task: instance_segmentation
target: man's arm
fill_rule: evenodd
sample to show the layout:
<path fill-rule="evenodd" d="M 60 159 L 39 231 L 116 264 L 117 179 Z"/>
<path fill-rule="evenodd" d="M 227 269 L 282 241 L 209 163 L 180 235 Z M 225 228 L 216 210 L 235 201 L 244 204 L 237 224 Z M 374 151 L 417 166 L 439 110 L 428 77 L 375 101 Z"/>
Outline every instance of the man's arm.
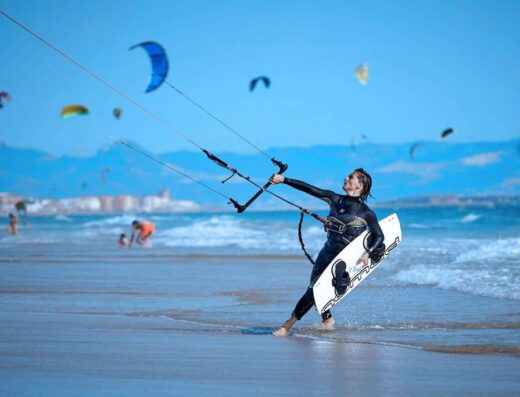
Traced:
<path fill-rule="evenodd" d="M 132 244 L 134 240 L 135 234 L 135 230 L 137 230 L 133 227 L 132 226 L 131 236 L 128 244 L 129 248 Z"/>
<path fill-rule="evenodd" d="M 302 181 L 285 177 L 282 183 L 286 184 L 296 189 L 311 195 L 319 199 L 326 201 L 330 205 L 334 200 L 334 198 L 338 195 L 332 191 L 328 190 L 321 189 Z"/>
<path fill-rule="evenodd" d="M 372 240 L 367 248 L 367 252 L 370 256 L 384 241 L 384 235 L 377 220 L 375 213 L 370 210 L 366 213 L 365 219 L 372 235 Z"/>
<path fill-rule="evenodd" d="M 371 234 L 372 234 L 372 238 L 366 252 L 361 256 L 357 262 L 357 264 L 367 265 L 369 257 L 373 259 L 373 254 L 380 248 L 384 241 L 384 235 L 380 227 L 374 212 L 370 210 L 365 214 L 364 218 L 367 222 L 368 227 Z"/>

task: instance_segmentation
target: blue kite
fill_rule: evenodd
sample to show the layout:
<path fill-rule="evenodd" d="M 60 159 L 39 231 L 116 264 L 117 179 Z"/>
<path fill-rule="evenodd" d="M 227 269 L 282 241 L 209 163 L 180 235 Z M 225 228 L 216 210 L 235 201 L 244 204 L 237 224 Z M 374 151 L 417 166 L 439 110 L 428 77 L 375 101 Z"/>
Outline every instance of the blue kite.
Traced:
<path fill-rule="evenodd" d="M 165 51 L 162 46 L 155 42 L 148 41 L 137 44 L 129 48 L 129 51 L 137 47 L 143 47 L 147 52 L 150 57 L 152 65 L 152 72 L 150 81 L 145 93 L 151 92 L 158 88 L 164 81 L 167 75 L 168 71 L 168 60 Z"/>
<path fill-rule="evenodd" d="M 258 81 L 262 81 L 267 89 L 270 85 L 270 80 L 268 77 L 264 76 L 260 76 L 256 78 L 251 80 L 249 88 L 250 92 L 254 91 L 256 85 Z"/>

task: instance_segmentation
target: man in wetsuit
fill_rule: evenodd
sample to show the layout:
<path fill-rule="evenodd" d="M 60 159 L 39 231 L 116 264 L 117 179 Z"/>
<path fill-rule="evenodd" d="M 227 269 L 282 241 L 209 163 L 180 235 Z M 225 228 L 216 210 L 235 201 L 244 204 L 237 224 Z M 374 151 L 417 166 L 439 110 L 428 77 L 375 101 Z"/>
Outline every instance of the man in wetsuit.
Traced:
<path fill-rule="evenodd" d="M 348 194 L 340 195 L 329 190 L 320 189 L 301 181 L 290 179 L 278 174 L 273 175 L 270 182 L 274 184 L 283 183 L 323 200 L 329 204 L 330 208 L 328 219 L 330 223 L 326 228 L 327 232 L 327 240 L 316 260 L 310 278 L 310 285 L 298 302 L 290 318 L 277 330 L 273 334 L 277 336 L 286 336 L 293 325 L 305 315 L 314 304 L 314 299 L 312 286 L 336 255 L 346 247 L 355 238 L 368 228 L 372 232 L 372 237 L 365 252 L 358 262 L 366 266 L 369 257 L 374 258 L 380 257 L 382 248 L 384 251 L 384 236 L 378 223 L 376 215 L 365 203 L 370 193 L 372 181 L 370 176 L 364 169 L 360 168 L 354 171 L 344 179 L 343 190 Z M 332 329 L 335 324 L 329 309 L 322 314 L 323 329 Z"/>

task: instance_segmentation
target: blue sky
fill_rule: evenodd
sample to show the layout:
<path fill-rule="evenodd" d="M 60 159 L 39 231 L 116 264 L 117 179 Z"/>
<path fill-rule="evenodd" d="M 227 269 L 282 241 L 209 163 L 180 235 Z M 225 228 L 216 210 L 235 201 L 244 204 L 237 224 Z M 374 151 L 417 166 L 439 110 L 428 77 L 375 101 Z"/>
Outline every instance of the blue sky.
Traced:
<path fill-rule="evenodd" d="M 150 39 L 165 46 L 170 60 L 169 80 L 261 148 L 326 144 L 349 145 L 353 137 L 365 134 L 371 142 L 411 142 L 437 139 L 441 131 L 449 126 L 459 131 L 449 140 L 459 142 L 514 139 L 520 135 L 518 108 L 520 97 L 520 1 L 231 1 L 22 1 L 0 0 L 0 8 L 15 18 L 197 142 L 213 151 L 251 152 L 251 148 L 225 130 L 165 85 L 145 95 L 150 72 L 149 60 L 142 49 L 128 50 L 130 46 Z M 0 91 L 8 91 L 12 98 L 0 111 L 0 139 L 12 146 L 37 148 L 55 154 L 88 156 L 111 142 L 110 135 L 127 137 L 156 152 L 181 149 L 194 150 L 191 146 L 0 15 Z M 62 120 L 59 116 L 62 106 L 81 103 L 90 109 L 90 116 Z M 354 68 L 364 61 L 369 64 L 371 77 L 367 86 L 360 85 L 354 77 Z M 260 75 L 270 76 L 272 85 L 268 90 L 258 87 L 253 94 L 247 89 L 250 79 Z M 119 121 L 110 112 L 118 106 L 125 110 Z"/>

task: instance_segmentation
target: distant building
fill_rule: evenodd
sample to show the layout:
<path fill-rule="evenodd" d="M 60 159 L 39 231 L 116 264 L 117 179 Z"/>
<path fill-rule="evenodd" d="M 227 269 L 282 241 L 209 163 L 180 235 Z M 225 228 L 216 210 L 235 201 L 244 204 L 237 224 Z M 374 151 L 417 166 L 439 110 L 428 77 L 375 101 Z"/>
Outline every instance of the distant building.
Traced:
<path fill-rule="evenodd" d="M 192 201 L 175 200 L 171 198 L 170 189 L 164 189 L 158 195 L 136 196 L 125 195 L 111 196 L 85 196 L 55 200 L 47 199 L 35 199 L 27 203 L 27 209 L 29 214 L 72 214 L 126 212 L 178 212 L 195 211 L 200 210 L 200 207 Z M 15 210 L 14 206 L 18 201 L 23 200 L 23 197 L 6 193 L 0 193 L 0 213 L 9 213 Z"/>
<path fill-rule="evenodd" d="M 13 195 L 6 193 L 0 192 L 0 205 L 8 205 L 12 204 L 13 205 L 17 203 L 19 201 L 23 200 L 23 196 Z"/>
<path fill-rule="evenodd" d="M 109 212 L 113 211 L 114 197 L 110 196 L 100 196 L 99 199 L 100 205 L 100 209 L 103 211 Z"/>
<path fill-rule="evenodd" d="M 22 196 L 15 195 L 11 195 L 8 193 L 0 193 L 0 212 L 5 213 L 11 213 L 16 211 L 15 207 L 16 203 L 23 200 Z"/>
<path fill-rule="evenodd" d="M 113 197 L 113 211 L 122 212 L 126 212 L 130 211 L 134 208 L 135 204 L 135 198 L 132 196 L 124 195 L 121 195 Z"/>

